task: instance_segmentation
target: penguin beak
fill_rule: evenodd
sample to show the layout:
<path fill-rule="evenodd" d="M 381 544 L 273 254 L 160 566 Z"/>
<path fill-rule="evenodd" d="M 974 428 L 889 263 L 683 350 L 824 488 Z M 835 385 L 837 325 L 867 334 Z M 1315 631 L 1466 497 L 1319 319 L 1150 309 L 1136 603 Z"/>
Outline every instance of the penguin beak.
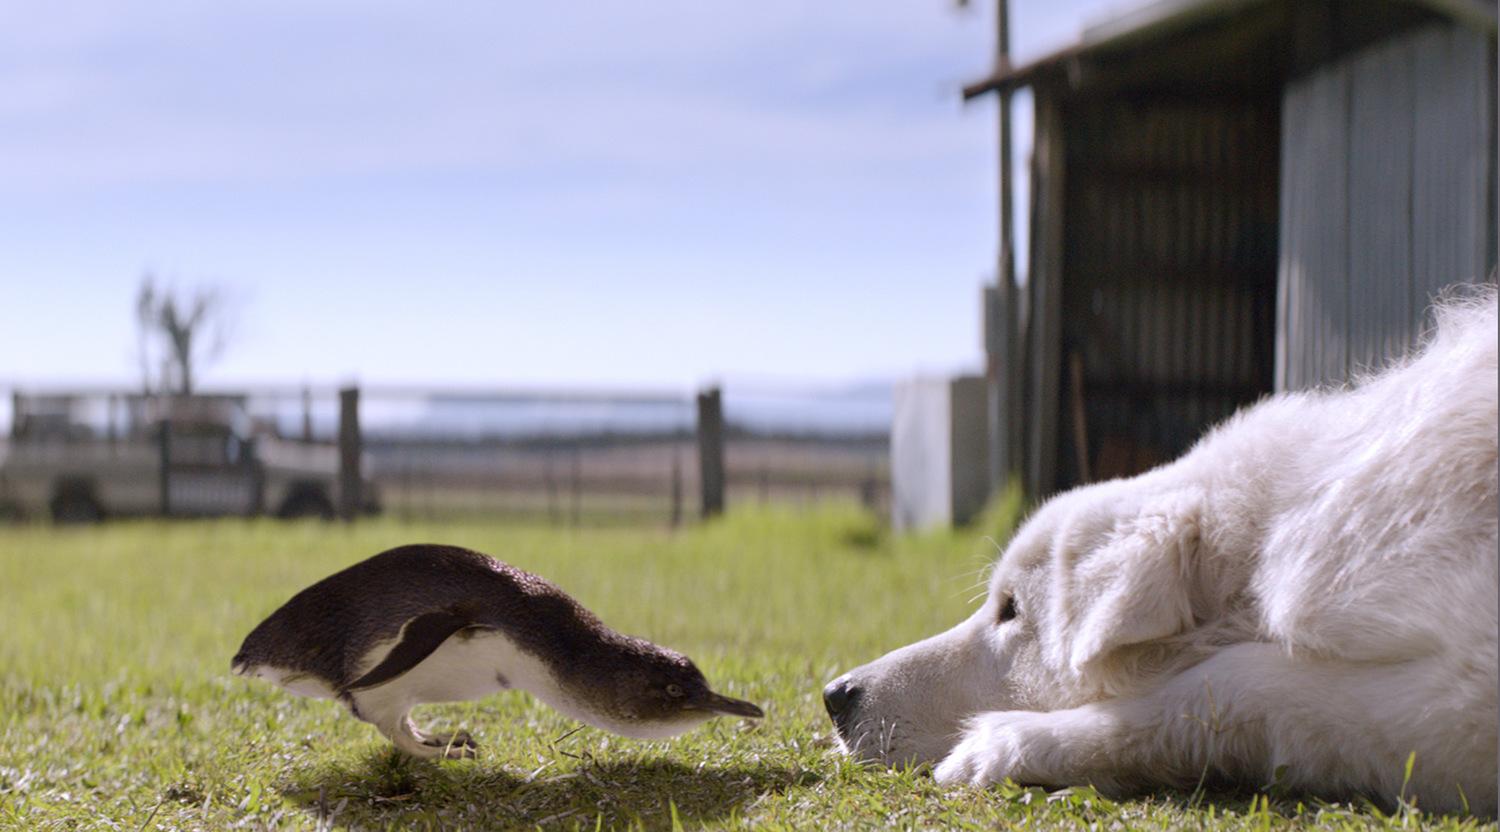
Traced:
<path fill-rule="evenodd" d="M 761 718 L 765 716 L 761 708 L 750 702 L 727 697 L 710 691 L 702 700 L 694 704 L 695 708 L 717 714 L 739 716 L 749 718 Z"/>

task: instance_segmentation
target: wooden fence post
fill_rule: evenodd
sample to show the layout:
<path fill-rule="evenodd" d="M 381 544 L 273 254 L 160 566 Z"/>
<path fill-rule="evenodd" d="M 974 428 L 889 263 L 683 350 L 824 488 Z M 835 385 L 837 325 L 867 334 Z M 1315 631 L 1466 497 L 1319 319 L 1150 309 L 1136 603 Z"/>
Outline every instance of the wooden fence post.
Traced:
<path fill-rule="evenodd" d="M 715 386 L 697 395 L 697 433 L 700 469 L 700 486 L 702 502 L 702 518 L 708 519 L 723 513 L 725 502 L 724 427 L 721 390 Z"/>
<path fill-rule="evenodd" d="M 362 438 L 359 421 L 359 391 L 356 386 L 340 389 L 339 454 L 339 516 L 346 521 L 351 521 L 359 514 L 362 503 L 362 474 L 361 470 Z"/>
<path fill-rule="evenodd" d="M 581 526 L 581 521 L 582 471 L 581 466 L 582 449 L 580 444 L 575 444 L 571 462 L 571 520 L 574 527 Z"/>
<path fill-rule="evenodd" d="M 878 485 L 876 473 L 870 472 L 861 482 L 859 486 L 859 498 L 862 505 L 869 511 L 877 512 L 879 507 L 878 498 Z"/>
<path fill-rule="evenodd" d="M 680 453 L 674 449 L 672 456 L 671 477 L 671 501 L 670 524 L 673 529 L 681 526 L 682 516 L 683 488 Z"/>
<path fill-rule="evenodd" d="M 547 507 L 549 522 L 555 526 L 560 525 L 560 516 L 558 504 L 558 491 L 555 473 L 555 458 L 557 451 L 557 445 L 555 441 L 550 441 L 547 445 L 545 476 L 545 489 L 547 496 Z"/>
<path fill-rule="evenodd" d="M 164 417 L 158 427 L 158 450 L 159 472 L 158 480 L 159 500 L 159 509 L 161 517 L 168 517 L 171 513 L 170 486 L 171 450 L 171 426 L 170 417 Z"/>
<path fill-rule="evenodd" d="M 306 443 L 313 443 L 312 394 L 309 386 L 304 385 L 301 394 L 302 423 L 301 427 L 302 441 Z"/>

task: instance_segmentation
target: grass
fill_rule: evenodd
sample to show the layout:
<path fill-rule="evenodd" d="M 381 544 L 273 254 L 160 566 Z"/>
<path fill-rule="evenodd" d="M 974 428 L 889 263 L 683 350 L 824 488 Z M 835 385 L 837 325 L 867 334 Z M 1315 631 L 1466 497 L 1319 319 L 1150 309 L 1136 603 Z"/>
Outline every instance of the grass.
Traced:
<path fill-rule="evenodd" d="M 980 531 L 894 538 L 852 507 L 805 512 L 741 511 L 715 524 L 683 531 L 367 522 L 351 526 L 243 521 L 116 524 L 93 529 L 0 528 L 0 827 L 17 829 L 436 828 L 616 827 L 671 828 L 1029 827 L 1052 828 L 1471 828 L 1472 821 L 1309 803 L 1276 794 L 1157 795 L 1111 803 L 1082 788 L 1053 794 L 1013 787 L 941 789 L 921 771 L 892 772 L 855 765 L 833 752 L 818 694 L 823 682 L 898 645 L 949 626 L 963 616 L 995 547 Z M 428 709 L 424 719 L 435 726 L 466 726 L 483 745 L 478 761 L 417 762 L 398 756 L 375 731 L 330 702 L 303 699 L 228 674 L 228 662 L 246 631 L 295 591 L 338 568 L 397 543 L 449 541 L 485 551 L 557 581 L 616 628 L 673 646 L 693 656 L 716 687 L 766 706 L 768 718 L 759 724 L 721 719 L 671 743 L 626 740 L 575 725 L 520 693 Z M 1001 531 L 1009 513 L 1001 510 L 983 522 Z"/>

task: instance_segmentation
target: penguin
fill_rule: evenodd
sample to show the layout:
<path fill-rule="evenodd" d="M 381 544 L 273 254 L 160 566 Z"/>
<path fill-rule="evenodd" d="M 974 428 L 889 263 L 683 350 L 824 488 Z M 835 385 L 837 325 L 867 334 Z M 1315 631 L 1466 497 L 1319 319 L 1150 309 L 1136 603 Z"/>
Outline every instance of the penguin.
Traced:
<path fill-rule="evenodd" d="M 507 689 L 524 690 L 572 719 L 625 736 L 654 739 L 678 735 L 717 715 L 759 718 L 765 714 L 757 705 L 715 693 L 694 663 L 681 653 L 615 631 L 553 583 L 478 552 L 456 546 L 417 544 L 388 550 L 331 575 L 296 594 L 249 633 L 231 664 L 234 675 L 267 680 L 296 695 L 339 700 L 357 718 L 372 724 L 400 750 L 420 758 L 471 758 L 479 747 L 466 731 L 438 735 L 418 729 L 409 713 L 417 704 L 471 700 Z"/>

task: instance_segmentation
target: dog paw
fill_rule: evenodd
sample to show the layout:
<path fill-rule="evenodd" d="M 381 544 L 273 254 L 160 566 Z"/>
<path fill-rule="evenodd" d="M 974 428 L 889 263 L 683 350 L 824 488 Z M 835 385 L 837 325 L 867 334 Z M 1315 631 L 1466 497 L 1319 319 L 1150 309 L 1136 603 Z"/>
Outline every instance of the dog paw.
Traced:
<path fill-rule="evenodd" d="M 1019 781 L 1024 780 L 1022 753 L 1027 744 L 1025 719 L 1029 714 L 996 713 L 984 715 L 972 721 L 959 742 L 934 770 L 934 778 L 941 784 L 971 784 L 977 786 L 986 786 L 1009 778 Z"/>

